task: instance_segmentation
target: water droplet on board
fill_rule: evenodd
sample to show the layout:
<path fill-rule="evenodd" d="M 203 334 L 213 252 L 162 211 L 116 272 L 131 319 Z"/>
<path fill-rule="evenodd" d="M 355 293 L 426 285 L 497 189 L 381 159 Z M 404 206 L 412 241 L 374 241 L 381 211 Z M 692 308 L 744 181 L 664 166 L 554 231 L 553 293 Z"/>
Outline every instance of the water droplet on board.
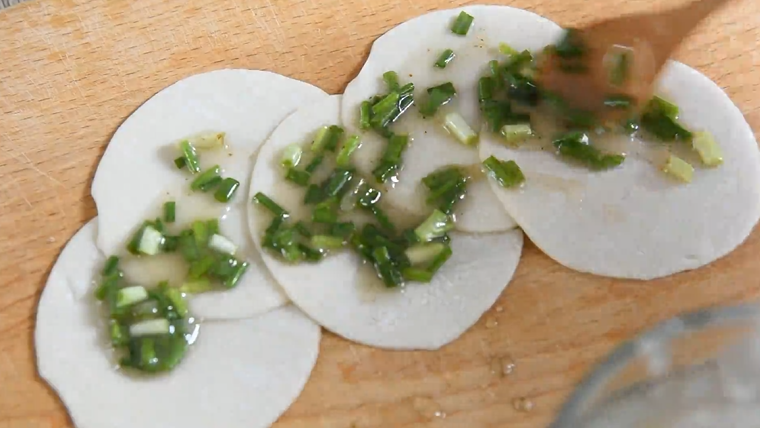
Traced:
<path fill-rule="evenodd" d="M 491 329 L 496 327 L 497 325 L 498 327 L 498 321 L 494 318 L 488 318 L 486 321 L 486 325 L 485 323 L 486 328 Z"/>
<path fill-rule="evenodd" d="M 517 411 L 526 412 L 530 412 L 534 407 L 534 402 L 529 399 L 525 397 L 520 397 L 513 400 L 513 406 Z"/>
<path fill-rule="evenodd" d="M 505 377 L 513 374 L 516 368 L 516 364 L 512 358 L 507 356 L 502 357 L 497 357 L 492 359 L 490 363 L 490 367 L 491 373 L 500 377 Z"/>

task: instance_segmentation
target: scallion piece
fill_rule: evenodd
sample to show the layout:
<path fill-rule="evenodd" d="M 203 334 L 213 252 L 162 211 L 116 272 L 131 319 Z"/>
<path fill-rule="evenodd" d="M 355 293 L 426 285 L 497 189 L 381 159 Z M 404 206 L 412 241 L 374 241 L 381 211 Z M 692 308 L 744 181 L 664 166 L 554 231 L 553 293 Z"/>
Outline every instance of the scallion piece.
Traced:
<path fill-rule="evenodd" d="M 188 139 L 191 145 L 199 150 L 211 150 L 225 147 L 225 132 L 203 132 L 193 136 Z"/>
<path fill-rule="evenodd" d="M 509 56 L 517 55 L 519 52 L 506 43 L 501 42 L 503 43 L 499 43 L 498 48 L 499 52 L 504 55 Z"/>
<path fill-rule="evenodd" d="M 300 162 L 302 157 L 303 151 L 302 147 L 298 144 L 293 143 L 289 145 L 283 150 L 280 163 L 283 168 L 287 169 L 296 167 Z"/>
<path fill-rule="evenodd" d="M 525 177 L 517 164 L 512 160 L 504 162 L 493 156 L 491 156 L 482 163 L 488 175 L 495 180 L 503 188 L 509 188 L 517 186 L 521 184 L 525 181 Z"/>
<path fill-rule="evenodd" d="M 500 132 L 504 139 L 507 144 L 513 144 L 524 141 L 532 136 L 533 132 L 530 123 L 521 123 L 519 124 L 508 124 L 503 126 Z"/>
<path fill-rule="evenodd" d="M 304 204 L 315 204 L 320 202 L 324 200 L 325 196 L 321 187 L 315 184 L 312 184 L 308 186 L 304 199 Z"/>
<path fill-rule="evenodd" d="M 337 197 L 351 180 L 354 173 L 352 169 L 337 168 L 326 181 L 321 192 L 327 197 Z"/>
<path fill-rule="evenodd" d="M 336 202 L 332 199 L 328 199 L 324 201 L 317 204 L 314 209 L 312 216 L 312 221 L 315 223 L 331 224 L 338 221 L 338 214 L 336 208 Z"/>
<path fill-rule="evenodd" d="M 352 135 L 347 139 L 344 142 L 336 158 L 336 164 L 341 167 L 346 167 L 350 164 L 350 160 L 351 156 L 356 150 L 360 148 L 361 144 L 360 138 L 356 135 Z"/>
<path fill-rule="evenodd" d="M 690 131 L 685 128 L 677 121 L 677 117 L 679 110 L 676 105 L 662 98 L 655 96 L 649 102 L 645 108 L 640 120 L 640 124 L 642 128 L 655 137 L 665 142 L 676 141 L 692 141 L 693 135 Z"/>
<path fill-rule="evenodd" d="M 171 288 L 167 286 L 162 288 L 161 291 L 171 302 L 174 309 L 180 317 L 184 317 L 188 314 L 189 310 L 188 303 L 183 294 L 183 292 L 176 288 Z"/>
<path fill-rule="evenodd" d="M 176 201 L 166 201 L 163 206 L 163 220 L 167 223 L 173 223 L 176 218 Z"/>
<path fill-rule="evenodd" d="M 450 132 L 460 143 L 467 145 L 475 145 L 478 141 L 478 134 L 471 128 L 460 114 L 456 112 L 453 112 L 446 115 L 444 121 L 444 128 Z"/>
<path fill-rule="evenodd" d="M 200 166 L 199 159 L 196 152 L 195 148 L 191 145 L 189 141 L 184 140 L 179 143 L 180 150 L 184 159 L 185 165 L 189 171 L 193 174 L 200 173 Z"/>
<path fill-rule="evenodd" d="M 164 319 L 154 319 L 140 322 L 133 324 L 129 327 L 129 332 L 130 336 L 135 337 L 154 335 L 164 335 L 170 333 L 170 324 L 168 320 Z"/>
<path fill-rule="evenodd" d="M 321 127 L 311 146 L 312 152 L 320 153 L 325 150 L 330 151 L 334 151 L 337 147 L 339 141 L 344 132 L 343 128 L 335 125 Z"/>
<path fill-rule="evenodd" d="M 309 185 L 309 181 L 311 177 L 311 174 L 305 171 L 300 170 L 295 168 L 288 168 L 285 179 L 300 186 L 305 187 Z"/>
<path fill-rule="evenodd" d="M 383 281 L 387 288 L 391 288 L 403 285 L 404 279 L 401 273 L 395 265 L 394 265 L 387 247 L 377 247 L 372 252 L 372 256 L 375 262 L 375 268 L 379 276 Z"/>
<path fill-rule="evenodd" d="M 474 17 L 463 11 L 462 11 L 455 20 L 451 28 L 452 33 L 462 36 L 467 34 L 474 20 Z"/>
<path fill-rule="evenodd" d="M 356 206 L 359 200 L 360 194 L 365 184 L 365 180 L 359 177 L 355 177 L 351 182 L 351 186 L 349 190 L 345 192 L 340 201 L 340 210 L 344 212 L 349 212 L 353 210 Z"/>
<path fill-rule="evenodd" d="M 492 77 L 486 76 L 480 78 L 478 84 L 478 98 L 480 103 L 483 103 L 485 101 L 489 101 L 493 99 L 494 93 L 496 86 L 495 80 Z"/>
<path fill-rule="evenodd" d="M 212 183 L 216 182 L 218 184 L 220 169 L 219 165 L 215 165 L 202 173 L 195 178 L 191 183 L 191 189 L 195 191 L 199 190 L 206 191 L 211 188 Z"/>
<path fill-rule="evenodd" d="M 419 109 L 422 114 L 427 117 L 430 117 L 434 115 L 440 107 L 448 103 L 456 94 L 456 90 L 451 82 L 446 82 L 446 83 L 433 87 L 427 89 L 428 98 L 425 104 L 421 105 Z"/>
<path fill-rule="evenodd" d="M 213 218 L 215 219 L 210 219 L 206 221 L 207 229 L 209 235 L 218 234 L 220 233 L 219 223 L 219 219 Z"/>
<path fill-rule="evenodd" d="M 654 111 L 659 112 L 672 119 L 677 119 L 679 112 L 679 107 L 675 104 L 664 98 L 659 96 L 654 96 L 649 102 L 647 106 L 647 111 Z"/>
<path fill-rule="evenodd" d="M 429 283 L 433 278 L 434 274 L 427 269 L 423 269 L 411 267 L 407 267 L 402 270 L 402 274 L 405 280 L 424 283 Z"/>
<path fill-rule="evenodd" d="M 110 256 L 106 261 L 103 268 L 102 272 L 102 276 L 107 277 L 111 276 L 117 273 L 118 269 L 119 257 L 117 256 Z"/>
<path fill-rule="evenodd" d="M 118 290 L 116 297 L 116 307 L 120 308 L 132 305 L 136 303 L 142 302 L 148 298 L 148 292 L 144 287 L 140 286 L 130 286 Z"/>
<path fill-rule="evenodd" d="M 435 274 L 452 255 L 453 253 L 452 248 L 446 245 L 442 251 L 436 256 L 427 268 L 431 273 Z"/>
<path fill-rule="evenodd" d="M 323 161 L 325 157 L 321 154 L 316 154 L 305 168 L 305 171 L 310 174 L 312 174 L 316 171 Z"/>
<path fill-rule="evenodd" d="M 340 237 L 325 235 L 313 235 L 310 241 L 312 247 L 323 251 L 341 249 L 344 245 L 344 239 Z"/>
<path fill-rule="evenodd" d="M 231 274 L 227 275 L 222 284 L 225 288 L 230 289 L 235 287 L 244 274 L 249 266 L 249 262 L 238 262 L 234 268 Z"/>
<path fill-rule="evenodd" d="M 174 163 L 177 169 L 181 169 L 185 167 L 186 165 L 185 158 L 182 156 L 181 156 L 174 159 Z"/>
<path fill-rule="evenodd" d="M 581 34 L 577 29 L 567 29 L 564 34 L 563 38 L 554 46 L 554 53 L 559 57 L 565 59 L 578 59 L 585 55 L 586 51 L 585 43 L 582 39 Z"/>
<path fill-rule="evenodd" d="M 395 226 L 387 215 L 378 205 L 373 205 L 370 210 L 380 226 L 384 230 L 391 233 L 395 232 Z"/>
<path fill-rule="evenodd" d="M 442 52 L 435 63 L 435 67 L 443 69 L 446 68 L 449 63 L 454 60 L 456 56 L 453 50 L 447 49 Z"/>
<path fill-rule="evenodd" d="M 253 198 L 253 202 L 261 205 L 264 207 L 277 217 L 284 218 L 289 218 L 289 213 L 270 198 L 261 192 L 257 192 Z"/>
<path fill-rule="evenodd" d="M 198 260 L 192 262 L 189 269 L 188 273 L 188 277 L 192 279 L 198 279 L 210 272 L 216 263 L 216 259 L 210 255 L 206 255 Z"/>
<path fill-rule="evenodd" d="M 184 282 L 182 286 L 179 289 L 180 292 L 190 294 L 197 294 L 213 290 L 210 280 L 207 278 L 200 278 Z"/>
<path fill-rule="evenodd" d="M 703 164 L 710 167 L 714 167 L 723 163 L 723 153 L 720 146 L 717 143 L 711 133 L 705 131 L 695 133 L 692 144 L 694 149 L 698 152 Z"/>
<path fill-rule="evenodd" d="M 418 244 L 410 247 L 405 250 L 405 255 L 414 266 L 427 264 L 431 262 L 443 251 L 446 246 L 442 243 L 432 242 L 434 243 Z"/>
<path fill-rule="evenodd" d="M 206 246 L 210 237 L 210 234 L 208 229 L 208 225 L 205 221 L 197 220 L 191 224 L 192 234 L 195 242 L 198 247 L 202 248 Z"/>
<path fill-rule="evenodd" d="M 400 87 L 398 78 L 398 74 L 394 71 L 386 71 L 382 77 L 387 86 L 389 91 L 397 91 Z"/>
<path fill-rule="evenodd" d="M 379 182 L 384 182 L 397 173 L 401 167 L 402 154 L 408 144 L 408 135 L 398 135 L 394 134 L 389 141 L 381 160 L 380 165 L 372 173 Z"/>
<path fill-rule="evenodd" d="M 233 255 L 237 252 L 237 247 L 232 241 L 225 237 L 221 235 L 217 234 L 213 234 L 210 239 L 208 246 L 212 249 L 218 252 L 224 254 Z"/>
<path fill-rule="evenodd" d="M 614 46 L 612 52 L 609 53 L 609 61 L 607 65 L 608 75 L 609 82 L 613 85 L 620 87 L 628 80 L 630 57 L 632 54 L 632 50 L 618 46 Z"/>
<path fill-rule="evenodd" d="M 164 236 L 152 226 L 146 226 L 143 231 L 139 241 L 138 250 L 141 253 L 147 255 L 154 255 L 160 253 L 164 240 Z"/>
<path fill-rule="evenodd" d="M 604 170 L 616 167 L 623 163 L 625 156 L 618 154 L 604 154 L 590 144 L 587 135 L 581 132 L 571 132 L 552 142 L 557 149 L 559 155 L 578 162 L 593 170 Z"/>
<path fill-rule="evenodd" d="M 378 203 L 382 195 L 382 193 L 376 189 L 367 184 L 366 183 L 359 192 L 359 205 L 365 208 L 369 208 L 373 206 Z"/>
<path fill-rule="evenodd" d="M 368 101 L 363 101 L 360 106 L 360 113 L 359 126 L 361 130 L 367 130 L 371 128 L 371 110 L 372 104 Z"/>
<path fill-rule="evenodd" d="M 351 222 L 339 222 L 331 225 L 330 230 L 330 235 L 333 236 L 339 237 L 345 240 L 349 240 L 356 230 L 356 226 Z"/>
<path fill-rule="evenodd" d="M 297 249 L 300 251 L 302 259 L 309 262 L 317 262 L 324 258 L 324 254 L 323 252 L 303 244 L 298 244 Z"/>
<path fill-rule="evenodd" d="M 688 183 L 692 181 L 694 172 L 694 169 L 692 165 L 680 158 L 671 154 L 663 168 L 663 172 L 681 181 Z"/>
<path fill-rule="evenodd" d="M 298 221 L 294 226 L 295 230 L 302 236 L 306 238 L 310 238 L 313 235 L 311 231 L 306 223 L 302 221 Z"/>
<path fill-rule="evenodd" d="M 432 214 L 419 226 L 415 229 L 415 233 L 421 242 L 428 242 L 441 237 L 454 228 L 454 224 L 450 217 L 438 210 L 434 210 Z"/>
<path fill-rule="evenodd" d="M 237 180 L 233 178 L 227 177 L 222 180 L 214 194 L 214 197 L 218 202 L 225 203 L 231 200 L 236 192 L 240 184 Z"/>
<path fill-rule="evenodd" d="M 129 340 L 128 328 L 120 323 L 114 319 L 110 319 L 109 322 L 109 332 L 112 346 L 117 347 L 123 346 L 127 344 Z"/>

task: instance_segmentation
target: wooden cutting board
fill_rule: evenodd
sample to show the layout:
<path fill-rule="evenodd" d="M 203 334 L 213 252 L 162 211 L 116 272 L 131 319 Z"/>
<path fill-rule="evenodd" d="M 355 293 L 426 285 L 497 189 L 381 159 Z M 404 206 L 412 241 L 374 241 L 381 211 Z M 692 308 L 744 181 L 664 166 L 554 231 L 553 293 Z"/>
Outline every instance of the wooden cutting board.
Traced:
<path fill-rule="evenodd" d="M 36 302 L 51 267 L 68 238 L 96 212 L 88 190 L 95 168 L 112 132 L 141 103 L 168 84 L 188 75 L 225 67 L 267 69 L 314 84 L 331 93 L 339 93 L 361 66 L 373 39 L 395 25 L 424 12 L 470 3 L 458 0 L 50 0 L 29 2 L 0 13 L 0 297 L 0 428 L 66 427 L 72 425 L 56 395 L 36 376 L 32 340 Z M 302 395 L 276 425 L 280 428 L 461 427 L 545 427 L 570 391 L 592 365 L 625 338 L 683 310 L 751 299 L 760 295 L 760 233 L 756 233 L 730 256 L 699 270 L 649 282 L 626 281 L 588 276 L 561 267 L 528 243 L 514 280 L 494 307 L 458 341 L 436 352 L 388 352 L 353 344 L 326 332 L 316 368 Z M 718 82 L 745 114 L 756 133 L 760 130 L 760 1 L 742 0 L 710 19 L 676 56 Z M 531 10 L 567 26 L 617 14 L 680 3 L 667 0 L 507 0 L 503 3 Z M 522 398 L 534 406 L 529 412 L 513 405 Z M 512 362 L 515 366 L 510 374 L 501 369 Z"/>

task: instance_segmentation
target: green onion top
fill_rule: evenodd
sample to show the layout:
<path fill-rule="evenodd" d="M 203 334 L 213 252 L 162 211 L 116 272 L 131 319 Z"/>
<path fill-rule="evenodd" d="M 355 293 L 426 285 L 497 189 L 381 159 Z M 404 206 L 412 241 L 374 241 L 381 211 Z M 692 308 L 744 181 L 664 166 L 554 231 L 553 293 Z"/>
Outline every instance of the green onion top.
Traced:
<path fill-rule="evenodd" d="M 452 33 L 463 36 L 467 34 L 474 20 L 474 17 L 463 11 L 457 16 L 451 28 Z"/>

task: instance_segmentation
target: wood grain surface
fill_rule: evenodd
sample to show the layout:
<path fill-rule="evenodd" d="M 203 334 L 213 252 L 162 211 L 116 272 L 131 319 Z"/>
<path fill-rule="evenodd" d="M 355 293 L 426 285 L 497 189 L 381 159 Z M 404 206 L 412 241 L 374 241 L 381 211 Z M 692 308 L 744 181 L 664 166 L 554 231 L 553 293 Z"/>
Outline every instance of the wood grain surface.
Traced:
<path fill-rule="evenodd" d="M 64 243 L 86 221 L 96 214 L 89 192 L 93 171 L 113 131 L 135 108 L 163 87 L 191 74 L 227 67 L 266 69 L 315 84 L 332 93 L 339 93 L 361 66 L 373 39 L 402 21 L 431 10 L 469 3 L 464 1 L 424 0 L 50 0 L 27 2 L 0 13 L 0 309 L 0 428 L 66 427 L 72 425 L 56 395 L 36 376 L 32 340 L 36 304 L 47 275 Z M 573 272 L 553 262 L 529 243 L 515 277 L 494 308 L 459 340 L 437 352 L 390 352 L 367 348 L 325 333 L 318 364 L 301 397 L 275 426 L 279 428 L 496 427 L 535 428 L 546 426 L 570 391 L 592 365 L 625 338 L 680 311 L 755 298 L 760 294 L 760 233 L 756 233 L 735 252 L 705 268 L 655 281 L 643 282 L 606 279 Z M 760 1 L 739 0 L 704 24 L 676 56 L 706 74 L 727 91 L 757 133 L 760 128 Z M 617 14 L 679 3 L 664 0 L 515 0 L 503 3 L 529 9 L 567 26 Z M 527 400 L 533 405 L 531 412 L 514 405 Z M 512 361 L 516 365 L 510 374 L 501 369 Z"/>

